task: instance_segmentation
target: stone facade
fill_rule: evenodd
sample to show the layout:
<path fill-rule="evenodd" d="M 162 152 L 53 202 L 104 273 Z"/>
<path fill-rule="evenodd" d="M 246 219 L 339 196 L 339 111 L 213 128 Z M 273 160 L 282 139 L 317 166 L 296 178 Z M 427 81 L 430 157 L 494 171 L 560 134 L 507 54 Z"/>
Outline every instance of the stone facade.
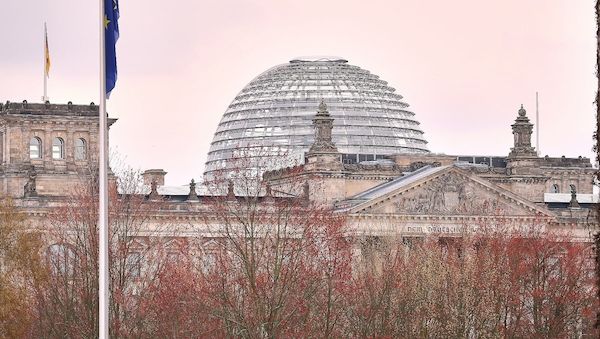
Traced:
<path fill-rule="evenodd" d="M 418 155 L 394 155 L 387 158 L 353 164 L 343 164 L 339 152 L 331 140 L 332 119 L 324 102 L 315 114 L 315 143 L 306 156 L 306 164 L 290 168 L 283 168 L 264 173 L 263 178 L 266 184 L 259 196 L 263 200 L 299 198 L 327 206 L 347 215 L 349 223 L 355 232 L 373 235 L 392 233 L 404 237 L 424 236 L 430 234 L 460 235 L 466 228 L 503 223 L 509 227 L 529 227 L 539 224 L 555 229 L 569 231 L 581 241 L 589 241 L 590 230 L 598 227 L 593 208 L 599 201 L 593 194 L 592 178 L 595 171 L 587 158 L 539 157 L 531 146 L 531 127 L 524 109 L 519 110 L 517 120 L 512 126 L 516 142 L 502 161 L 485 164 L 461 161 L 462 156 L 430 154 Z M 0 147 L 2 163 L 0 167 L 0 191 L 6 196 L 16 198 L 17 204 L 27 213 L 34 224 L 43 224 L 46 214 L 61 203 L 61 196 L 65 196 L 73 185 L 90 177 L 97 161 L 98 135 L 98 111 L 95 105 L 72 105 L 30 104 L 23 102 L 0 105 Z M 201 201 L 215 194 L 234 199 L 244 194 L 231 182 L 223 184 L 215 192 L 193 182 L 189 186 L 169 187 L 164 185 L 165 170 L 153 169 L 143 173 L 147 199 L 165 202 L 148 220 L 147 229 L 168 229 L 168 236 L 201 235 L 203 229 L 210 234 L 204 223 L 212 213 Z M 53 146 L 56 137 L 63 141 L 62 149 Z M 81 158 L 81 139 L 85 146 L 85 157 Z M 39 151 L 33 143 L 32 139 L 39 140 Z"/>
<path fill-rule="evenodd" d="M 593 176 L 595 171 L 588 158 L 561 158 L 539 157 L 531 144 L 532 125 L 526 115 L 525 109 L 521 107 L 512 129 L 514 136 L 514 144 L 507 157 L 499 157 L 501 162 L 482 164 L 459 161 L 463 156 L 429 154 L 421 155 L 395 155 L 383 160 L 341 166 L 313 160 L 320 155 L 308 152 L 306 164 L 300 168 L 275 170 L 265 173 L 264 177 L 275 189 L 283 190 L 300 177 L 311 183 L 310 199 L 326 205 L 334 204 L 340 212 L 347 213 L 358 231 L 370 233 L 377 230 L 398 232 L 405 235 L 433 233 L 439 229 L 452 233 L 458 233 L 467 225 L 475 226 L 483 220 L 495 219 L 492 223 L 502 220 L 516 227 L 531 226 L 535 223 L 549 225 L 553 228 L 573 232 L 580 240 L 589 240 L 590 229 L 598 228 L 592 206 L 598 202 L 593 193 Z M 583 204 L 571 203 L 571 197 L 587 202 Z M 472 157 L 488 159 L 492 157 Z M 296 195 L 300 192 L 289 192 Z"/>
<path fill-rule="evenodd" d="M 23 197 L 25 193 L 25 186 L 33 176 L 38 195 L 49 196 L 59 196 L 66 195 L 73 185 L 88 175 L 98 161 L 97 153 L 98 145 L 98 107 L 93 104 L 87 105 L 74 105 L 70 102 L 65 105 L 49 104 L 34 104 L 24 101 L 20 103 L 8 103 L 0 105 L 0 194 L 16 198 Z M 115 123 L 116 119 L 109 119 L 109 124 Z"/>

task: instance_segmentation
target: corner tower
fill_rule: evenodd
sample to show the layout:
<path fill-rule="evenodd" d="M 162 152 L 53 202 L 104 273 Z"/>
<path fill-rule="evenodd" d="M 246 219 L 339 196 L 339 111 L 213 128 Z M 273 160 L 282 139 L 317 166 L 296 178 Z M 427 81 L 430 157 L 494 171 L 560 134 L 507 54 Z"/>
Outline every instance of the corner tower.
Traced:
<path fill-rule="evenodd" d="M 0 105 L 0 194 L 9 197 L 60 196 L 66 195 L 70 188 L 88 178 L 97 166 L 98 133 L 99 129 L 98 107 L 92 103 L 88 105 L 75 105 L 70 102 L 66 104 L 30 103 L 24 101 L 20 103 L 7 102 Z M 117 120 L 109 119 L 109 126 Z"/>

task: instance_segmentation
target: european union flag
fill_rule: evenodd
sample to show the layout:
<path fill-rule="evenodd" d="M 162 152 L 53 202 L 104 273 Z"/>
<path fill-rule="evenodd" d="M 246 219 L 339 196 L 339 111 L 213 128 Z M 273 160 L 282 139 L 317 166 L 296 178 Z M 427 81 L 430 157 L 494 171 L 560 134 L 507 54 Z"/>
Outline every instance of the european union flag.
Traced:
<path fill-rule="evenodd" d="M 105 52 L 106 88 L 107 98 L 116 84 L 117 76 L 116 51 L 115 46 L 119 36 L 118 22 L 119 14 L 118 0 L 104 0 L 104 12 L 105 40 Z"/>

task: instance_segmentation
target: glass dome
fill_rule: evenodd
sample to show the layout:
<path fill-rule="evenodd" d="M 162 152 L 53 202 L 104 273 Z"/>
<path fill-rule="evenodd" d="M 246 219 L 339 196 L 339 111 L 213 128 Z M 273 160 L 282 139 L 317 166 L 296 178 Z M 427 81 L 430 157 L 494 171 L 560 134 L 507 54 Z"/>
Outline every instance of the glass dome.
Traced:
<path fill-rule="evenodd" d="M 402 153 L 429 153 L 424 137 L 414 113 L 407 109 L 409 105 L 402 101 L 402 96 L 377 76 L 338 57 L 303 57 L 294 59 L 288 63 L 276 66 L 264 72 L 250 82 L 235 98 L 222 117 L 212 142 L 206 163 L 205 176 L 219 170 L 229 170 L 233 159 L 239 159 L 243 152 L 246 157 L 263 158 L 273 154 L 286 154 L 288 158 L 299 162 L 314 140 L 312 120 L 322 99 L 334 119 L 333 140 L 346 163 L 353 163 L 381 158 L 387 155 Z"/>

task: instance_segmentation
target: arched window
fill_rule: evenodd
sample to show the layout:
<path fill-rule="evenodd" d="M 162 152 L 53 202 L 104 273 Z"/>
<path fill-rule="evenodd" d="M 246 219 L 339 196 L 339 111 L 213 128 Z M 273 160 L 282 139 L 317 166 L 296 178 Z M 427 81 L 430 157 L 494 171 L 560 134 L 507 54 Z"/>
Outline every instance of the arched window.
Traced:
<path fill-rule="evenodd" d="M 560 192 L 559 185 L 557 184 L 553 184 L 551 188 L 551 193 L 558 193 Z"/>
<path fill-rule="evenodd" d="M 75 272 L 76 257 L 75 253 L 72 248 L 64 244 L 54 244 L 48 247 L 48 262 L 50 266 L 51 272 L 55 274 L 62 274 L 71 275 Z"/>
<path fill-rule="evenodd" d="M 64 159 L 64 142 L 62 138 L 57 137 L 53 139 L 52 148 L 52 158 L 55 159 Z"/>
<path fill-rule="evenodd" d="M 87 147 L 85 139 L 81 138 L 75 140 L 75 160 L 85 160 L 87 155 Z"/>
<path fill-rule="evenodd" d="M 126 266 L 126 271 L 131 277 L 136 278 L 140 277 L 141 273 L 141 253 L 137 252 L 132 252 L 127 255 L 125 264 Z"/>
<path fill-rule="evenodd" d="M 33 137 L 30 141 L 29 145 L 30 149 L 30 158 L 33 159 L 40 159 L 42 154 L 41 151 L 42 142 L 41 141 L 38 137 Z"/>

